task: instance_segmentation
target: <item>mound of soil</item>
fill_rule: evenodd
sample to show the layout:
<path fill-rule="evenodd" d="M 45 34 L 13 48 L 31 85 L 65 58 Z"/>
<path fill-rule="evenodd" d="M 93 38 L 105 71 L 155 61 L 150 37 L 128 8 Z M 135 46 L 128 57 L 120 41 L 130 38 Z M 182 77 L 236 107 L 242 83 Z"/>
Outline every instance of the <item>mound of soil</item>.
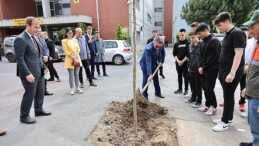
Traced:
<path fill-rule="evenodd" d="M 149 102 L 142 97 L 139 90 L 137 92 L 137 105 L 138 123 L 138 127 L 137 132 L 134 131 L 133 124 L 134 120 L 133 115 L 133 100 L 129 101 L 125 103 L 117 102 L 112 102 L 108 107 L 108 109 L 105 115 L 93 133 L 89 136 L 87 140 L 95 145 L 104 146 L 122 146 L 120 145 L 129 146 L 127 145 L 136 146 L 172 146 L 178 146 L 177 138 L 176 133 L 176 124 L 174 119 L 166 116 L 168 110 L 154 103 Z"/>

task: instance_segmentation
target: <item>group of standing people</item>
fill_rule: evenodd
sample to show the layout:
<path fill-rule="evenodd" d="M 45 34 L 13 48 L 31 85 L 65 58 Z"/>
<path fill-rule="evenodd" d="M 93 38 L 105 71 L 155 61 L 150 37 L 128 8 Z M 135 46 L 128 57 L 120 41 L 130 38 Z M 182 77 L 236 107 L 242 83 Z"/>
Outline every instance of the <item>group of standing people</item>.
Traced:
<path fill-rule="evenodd" d="M 54 42 L 48 38 L 48 33 L 41 31 L 40 23 L 38 19 L 34 17 L 26 17 L 26 29 L 19 35 L 17 37 L 14 42 L 14 48 L 16 56 L 17 64 L 17 74 L 20 78 L 25 91 L 22 99 L 20 111 L 20 123 L 31 124 L 36 123 L 36 120 L 30 117 L 30 109 L 34 100 L 34 106 L 35 116 L 48 116 L 52 113 L 45 111 L 43 107 L 44 99 L 44 95 L 52 95 L 54 94 L 47 91 L 47 80 L 52 82 L 56 76 L 58 82 L 61 81 L 53 65 L 53 60 L 55 52 Z M 86 36 L 82 35 L 82 31 L 80 27 L 76 29 L 76 34 L 74 37 L 72 29 L 68 27 L 66 30 L 66 39 L 62 39 L 62 46 L 66 55 L 64 66 L 68 69 L 69 77 L 70 89 L 71 87 L 70 94 L 72 95 L 75 93 L 84 93 L 79 87 L 79 71 L 82 65 L 84 66 L 86 71 L 90 86 L 97 86 L 92 80 L 94 72 L 89 70 L 88 60 L 92 58 L 103 66 L 103 75 L 108 76 L 106 72 L 104 61 L 104 46 L 103 41 L 97 31 L 96 33 L 96 37 L 94 40 L 91 35 Z M 97 45 L 91 48 L 95 48 L 94 55 L 91 55 L 92 50 L 89 50 L 89 44 L 93 44 Z M 6 131 L 0 130 L 0 135 L 6 134 Z M 98 74 L 100 74 L 99 66 L 98 68 L 97 66 Z M 80 82 L 83 83 L 83 79 L 81 76 Z M 91 31 L 92 27 L 88 27 L 87 29 Z M 46 75 L 50 73 L 50 78 Z"/>
<path fill-rule="evenodd" d="M 243 75 L 244 63 L 243 52 L 246 46 L 246 36 L 243 31 L 232 24 L 231 15 L 227 12 L 223 12 L 218 15 L 214 21 L 214 25 L 222 32 L 227 33 L 221 45 L 220 41 L 210 32 L 210 26 L 205 23 L 199 23 L 196 28 L 190 34 L 190 45 L 186 38 L 182 39 L 180 37 L 185 35 L 181 29 L 179 33 L 180 40 L 175 44 L 173 54 L 175 57 L 179 81 L 179 89 L 174 93 L 182 93 L 181 87 L 182 83 L 182 74 L 184 75 L 185 83 L 185 92 L 188 91 L 188 84 L 190 81 L 191 93 L 192 93 L 190 99 L 186 100 L 187 103 L 194 103 L 193 107 L 200 111 L 204 112 L 205 115 L 210 116 L 217 114 L 217 99 L 214 90 L 217 78 L 218 78 L 222 86 L 224 102 L 224 106 L 222 118 L 213 120 L 213 123 L 218 124 L 212 128 L 215 131 L 223 131 L 228 129 L 229 124 L 234 124 L 232 123 L 234 108 L 234 93 Z M 202 104 L 202 89 L 203 89 L 206 101 L 204 107 Z M 183 72 L 179 72 L 179 68 L 182 64 Z M 189 62 L 184 66 L 183 67 L 184 62 Z"/>
<path fill-rule="evenodd" d="M 190 99 L 186 100 L 187 103 L 194 103 L 193 107 L 201 111 L 206 115 L 210 116 L 216 114 L 217 102 L 216 96 L 214 90 L 217 77 L 219 80 L 223 90 L 223 94 L 224 102 L 220 104 L 223 106 L 223 113 L 221 119 L 214 119 L 213 123 L 217 124 L 211 130 L 218 132 L 226 130 L 233 125 L 233 116 L 235 99 L 234 94 L 239 83 L 243 93 L 239 101 L 240 111 L 245 111 L 245 98 L 247 95 L 248 101 L 248 120 L 251 127 L 251 131 L 253 135 L 253 143 L 240 143 L 240 146 L 246 146 L 259 145 L 258 124 L 258 109 L 259 105 L 258 98 L 257 82 L 258 78 L 258 54 L 256 42 L 259 38 L 259 18 L 259 10 L 257 10 L 252 17 L 251 20 L 244 24 L 244 26 L 249 26 L 250 30 L 244 27 L 238 28 L 233 25 L 231 17 L 228 12 L 223 12 L 217 15 L 217 16 L 213 22 L 217 29 L 226 34 L 222 42 L 222 44 L 212 33 L 211 35 L 209 25 L 200 22 L 195 29 L 189 33 L 190 39 L 190 44 L 186 38 L 182 38 L 185 34 L 184 28 L 179 31 L 180 40 L 175 44 L 173 54 L 176 61 L 176 68 L 178 75 L 178 81 L 179 87 L 175 92 L 175 94 L 182 93 L 182 76 L 184 76 L 185 82 L 185 92 L 188 91 L 188 82 L 190 82 L 191 94 Z M 204 90 L 205 100 L 205 106 L 202 105 L 202 89 Z M 248 40 L 248 33 L 253 38 Z M 188 62 L 186 68 L 183 63 L 187 61 Z"/>
<path fill-rule="evenodd" d="M 66 34 L 66 38 L 62 40 L 62 46 L 66 56 L 65 55 L 65 60 L 64 67 L 67 68 L 69 75 L 70 94 L 73 95 L 76 93 L 82 94 L 83 92 L 84 91 L 79 88 L 84 88 L 84 81 L 82 71 L 83 73 L 83 67 L 85 70 L 86 76 L 89 82 L 90 87 L 91 86 L 97 86 L 93 81 L 93 79 L 98 79 L 94 76 L 95 72 L 95 67 L 96 67 L 99 78 L 101 76 L 100 72 L 100 68 L 99 65 L 102 65 L 103 72 L 103 76 L 109 77 L 108 76 L 106 72 L 105 59 L 104 53 L 105 51 L 104 42 L 102 38 L 100 38 L 100 35 L 98 31 L 95 32 L 95 36 L 92 35 L 92 27 L 88 26 L 86 32 L 87 30 L 87 34 L 85 35 L 82 34 L 82 29 L 78 27 L 78 28 L 75 29 L 75 34 L 73 37 L 73 32 L 72 28 L 69 27 L 65 28 Z M 89 66 L 91 66 L 91 70 L 90 68 Z"/>

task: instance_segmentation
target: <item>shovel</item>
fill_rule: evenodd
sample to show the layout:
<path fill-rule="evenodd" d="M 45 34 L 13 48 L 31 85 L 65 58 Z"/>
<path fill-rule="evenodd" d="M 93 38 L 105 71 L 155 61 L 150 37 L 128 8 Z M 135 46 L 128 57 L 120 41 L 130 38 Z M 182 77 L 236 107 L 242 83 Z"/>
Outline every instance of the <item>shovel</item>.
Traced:
<path fill-rule="evenodd" d="M 143 92 L 146 90 L 149 85 L 149 83 L 152 81 L 148 81 L 145 86 L 144 86 L 142 90 L 141 95 L 143 95 Z M 157 72 L 159 68 L 161 65 L 158 65 L 156 69 L 152 75 L 154 78 L 154 76 Z M 144 97 L 145 96 L 143 96 L 143 97 Z"/>

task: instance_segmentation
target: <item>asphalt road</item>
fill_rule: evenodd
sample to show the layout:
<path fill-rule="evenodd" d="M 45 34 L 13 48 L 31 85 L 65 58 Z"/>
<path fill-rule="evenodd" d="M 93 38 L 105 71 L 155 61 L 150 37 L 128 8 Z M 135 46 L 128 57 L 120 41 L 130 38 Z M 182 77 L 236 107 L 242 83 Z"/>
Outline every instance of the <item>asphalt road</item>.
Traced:
<path fill-rule="evenodd" d="M 77 94 L 73 96 L 69 95 L 68 71 L 63 66 L 63 62 L 54 63 L 62 82 L 48 82 L 48 90 L 54 93 L 54 96 L 45 96 L 44 109 L 52 112 L 52 116 L 42 117 L 36 117 L 37 123 L 30 125 L 23 124 L 19 122 L 19 112 L 21 99 L 24 92 L 20 80 L 16 75 L 16 63 L 8 63 L 5 58 L 0 64 L 0 129 L 8 130 L 8 134 L 0 137 L 0 146 L 88 146 L 86 139 L 94 129 L 105 113 L 107 105 L 112 101 L 126 101 L 132 99 L 133 95 L 132 82 L 132 71 L 133 61 L 130 61 L 123 65 L 119 66 L 107 64 L 107 73 L 110 77 L 100 77 L 95 81 L 98 87 L 90 87 L 87 82 L 83 94 Z M 177 123 L 179 144 L 182 146 L 238 146 L 241 141 L 251 141 L 251 136 L 249 127 L 245 118 L 241 118 L 238 109 L 238 104 L 235 105 L 234 118 L 234 126 L 223 132 L 214 132 L 210 129 L 214 126 L 211 119 L 220 118 L 222 114 L 222 108 L 218 106 L 218 114 L 210 117 L 206 116 L 192 108 L 191 105 L 184 103 L 185 99 L 182 95 L 176 95 L 172 92 L 178 88 L 177 75 L 173 58 L 169 49 L 167 49 L 167 54 L 164 66 L 164 72 L 166 79 L 160 79 L 160 83 L 162 94 L 167 98 L 163 99 L 154 97 L 154 89 L 152 83 L 149 89 L 149 98 L 151 102 L 155 102 L 169 108 L 169 115 L 175 118 Z M 215 89 L 219 104 L 222 100 L 222 89 L 218 81 Z M 141 87 L 142 74 L 138 64 L 137 77 L 137 88 Z M 239 86 L 236 95 L 236 103 L 238 103 L 239 95 Z M 32 107 L 31 116 L 34 117 L 34 111 Z"/>

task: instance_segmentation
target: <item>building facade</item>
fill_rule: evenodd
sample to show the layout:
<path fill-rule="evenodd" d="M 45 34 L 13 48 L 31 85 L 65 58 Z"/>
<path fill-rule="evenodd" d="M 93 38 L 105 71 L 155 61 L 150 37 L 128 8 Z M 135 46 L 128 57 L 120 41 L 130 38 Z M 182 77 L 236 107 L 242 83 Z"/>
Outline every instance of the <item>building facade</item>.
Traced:
<path fill-rule="evenodd" d="M 99 30 L 102 38 L 105 39 L 114 39 L 117 26 L 120 25 L 125 29 L 122 30 L 128 31 L 131 38 L 133 34 L 133 0 L 111 0 L 40 0 L 0 0 L 0 30 L 2 38 L 1 39 L 9 35 L 16 35 L 22 32 L 25 27 L 24 19 L 28 16 L 35 16 L 40 18 L 42 29 L 48 31 L 50 35 L 50 38 L 54 38 L 58 36 L 58 31 L 62 28 L 70 26 L 71 27 L 77 27 L 79 22 L 81 22 L 94 27 Z M 136 0 L 136 23 L 137 21 L 136 36 L 137 48 L 141 49 L 145 47 L 146 42 L 151 35 L 152 30 L 154 29 L 155 21 L 158 19 L 163 21 L 163 27 L 159 28 L 159 33 L 164 34 L 168 32 L 168 26 L 172 27 L 172 5 L 166 6 L 168 2 L 172 3 L 173 0 L 160 0 L 164 2 L 158 4 L 163 6 L 163 17 L 161 20 L 156 16 L 155 18 L 155 9 L 158 0 Z M 166 16 L 171 17 L 171 20 L 165 19 Z M 166 34 L 166 38 L 170 38 L 169 34 Z"/>

